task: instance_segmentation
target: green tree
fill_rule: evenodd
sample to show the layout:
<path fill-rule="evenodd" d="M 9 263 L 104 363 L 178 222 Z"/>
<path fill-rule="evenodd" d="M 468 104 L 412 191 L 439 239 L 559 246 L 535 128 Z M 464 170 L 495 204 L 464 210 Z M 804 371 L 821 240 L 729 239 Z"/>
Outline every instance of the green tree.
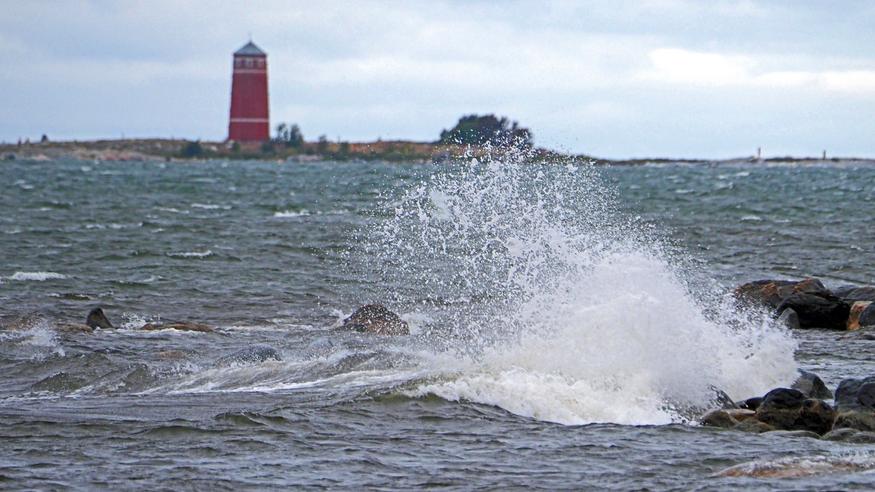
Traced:
<path fill-rule="evenodd" d="M 497 117 L 493 114 L 481 115 L 472 114 L 463 116 L 451 130 L 443 130 L 440 135 L 440 143 L 448 144 L 483 145 L 488 143 L 499 146 L 512 146 L 531 147 L 533 143 L 533 138 L 530 130 L 522 127 L 515 121 L 511 121 L 505 117 Z"/>
<path fill-rule="evenodd" d="M 193 158 L 203 156 L 205 152 L 202 146 L 199 141 L 191 141 L 185 143 L 182 147 L 180 153 L 181 156 L 187 158 Z"/>
<path fill-rule="evenodd" d="M 285 123 L 279 123 L 276 128 L 276 136 L 274 140 L 275 142 L 280 143 L 289 147 L 298 148 L 304 143 L 304 138 L 298 125 L 296 124 L 289 125 Z"/>
<path fill-rule="evenodd" d="M 326 135 L 322 135 L 318 137 L 317 148 L 317 153 L 323 155 L 327 153 L 329 144 Z"/>

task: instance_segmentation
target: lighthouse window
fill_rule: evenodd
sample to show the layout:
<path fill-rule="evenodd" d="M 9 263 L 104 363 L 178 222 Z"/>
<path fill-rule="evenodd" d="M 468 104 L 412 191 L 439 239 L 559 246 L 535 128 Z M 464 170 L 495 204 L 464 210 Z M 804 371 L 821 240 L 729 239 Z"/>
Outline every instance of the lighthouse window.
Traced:
<path fill-rule="evenodd" d="M 246 66 L 250 68 L 253 66 L 253 60 L 251 59 L 246 59 Z"/>
<path fill-rule="evenodd" d="M 257 63 L 258 68 L 263 68 L 264 66 L 264 60 L 258 60 Z"/>

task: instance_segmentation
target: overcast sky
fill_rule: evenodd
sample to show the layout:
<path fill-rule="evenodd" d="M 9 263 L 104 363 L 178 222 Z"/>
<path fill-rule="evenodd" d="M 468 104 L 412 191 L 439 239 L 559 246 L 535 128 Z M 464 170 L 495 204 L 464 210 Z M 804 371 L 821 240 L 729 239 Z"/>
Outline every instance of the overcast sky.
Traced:
<path fill-rule="evenodd" d="M 272 126 L 281 121 L 298 123 L 309 140 L 325 133 L 332 140 L 408 139 L 433 140 L 463 114 L 488 112 L 509 116 L 532 130 L 538 145 L 608 157 L 657 156 L 688 157 L 725 157 L 751 155 L 761 145 L 766 155 L 819 155 L 824 148 L 831 154 L 875 157 L 875 1 L 699 1 L 489 2 L 165 1 L 136 2 L 78 2 L 2 1 L 0 19 L 0 141 L 48 134 L 50 138 L 184 137 L 217 140 L 226 138 L 231 76 L 231 53 L 245 43 L 249 34 L 268 54 Z"/>

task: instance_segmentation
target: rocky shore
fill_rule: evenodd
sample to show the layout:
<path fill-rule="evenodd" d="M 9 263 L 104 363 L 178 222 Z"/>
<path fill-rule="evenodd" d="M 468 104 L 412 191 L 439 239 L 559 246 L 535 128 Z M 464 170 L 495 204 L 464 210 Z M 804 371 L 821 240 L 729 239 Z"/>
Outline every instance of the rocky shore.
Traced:
<path fill-rule="evenodd" d="M 800 370 L 798 379 L 788 388 L 775 388 L 763 395 L 753 396 L 741 402 L 734 402 L 720 398 L 721 408 L 709 411 L 699 419 L 703 426 L 725 428 L 758 433 L 771 432 L 841 441 L 875 443 L 875 375 L 860 379 L 844 379 L 832 392 L 816 374 Z M 733 295 L 743 307 L 763 308 L 770 311 L 779 321 L 791 329 L 824 329 L 867 333 L 867 329 L 875 327 L 875 286 L 845 286 L 830 290 L 818 279 L 807 278 L 800 280 L 758 280 L 741 285 L 734 290 Z"/>
<path fill-rule="evenodd" d="M 59 159 L 110 161 L 182 161 L 212 159 L 241 160 L 268 160 L 302 162 L 337 161 L 380 161 L 406 163 L 450 161 L 500 153 L 501 148 L 472 145 L 452 145 L 435 142 L 422 142 L 402 140 L 379 140 L 372 142 L 336 142 L 330 141 L 304 142 L 294 148 L 273 142 L 245 143 L 154 138 L 150 139 L 113 139 L 86 141 L 53 141 L 0 144 L 0 160 L 15 160 L 44 161 Z M 555 163 L 573 162 L 590 162 L 600 165 L 690 164 L 738 164 L 751 163 L 774 164 L 814 164 L 828 162 L 840 162 L 875 166 L 875 159 L 800 157 L 785 156 L 762 159 L 743 157 L 716 160 L 710 159 L 637 158 L 625 159 L 607 159 L 584 154 L 565 153 L 543 148 L 532 148 L 525 151 L 527 160 Z"/>
<path fill-rule="evenodd" d="M 845 286 L 830 290 L 818 279 L 808 278 L 801 280 L 760 280 L 747 283 L 735 288 L 734 297 L 744 306 L 763 308 L 768 310 L 783 323 L 791 329 L 806 329 L 815 328 L 848 331 L 855 331 L 875 325 L 875 286 Z"/>

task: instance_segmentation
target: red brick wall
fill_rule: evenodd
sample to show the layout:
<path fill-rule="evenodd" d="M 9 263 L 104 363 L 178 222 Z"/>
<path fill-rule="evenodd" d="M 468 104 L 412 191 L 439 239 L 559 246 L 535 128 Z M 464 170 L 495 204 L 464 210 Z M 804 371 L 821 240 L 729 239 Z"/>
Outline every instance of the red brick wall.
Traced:
<path fill-rule="evenodd" d="M 270 139 L 269 108 L 267 70 L 266 56 L 234 56 L 234 62 L 228 139 L 236 141 L 264 141 Z"/>

